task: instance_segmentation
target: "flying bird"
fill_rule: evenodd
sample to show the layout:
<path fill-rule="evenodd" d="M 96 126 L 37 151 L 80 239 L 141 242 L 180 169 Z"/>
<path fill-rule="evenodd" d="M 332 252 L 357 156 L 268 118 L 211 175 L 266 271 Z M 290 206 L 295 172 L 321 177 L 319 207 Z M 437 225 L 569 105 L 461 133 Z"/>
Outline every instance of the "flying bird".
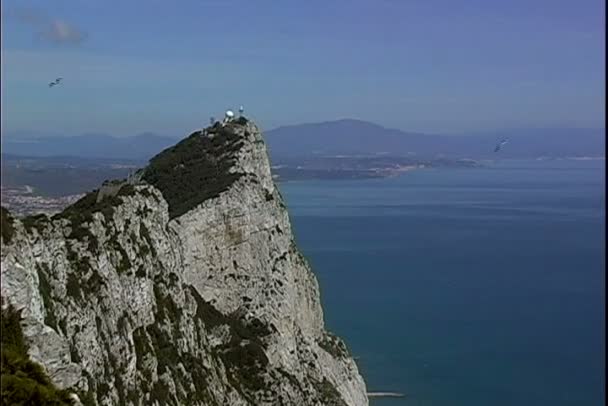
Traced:
<path fill-rule="evenodd" d="M 59 77 L 60 78 L 57 78 L 52 82 L 49 83 L 49 87 L 52 87 L 57 85 L 61 82 L 63 78 Z"/>
<path fill-rule="evenodd" d="M 502 146 L 508 143 L 508 141 L 507 139 L 503 139 L 497 144 L 494 150 L 494 152 L 499 152 L 497 151 L 501 150 Z"/>

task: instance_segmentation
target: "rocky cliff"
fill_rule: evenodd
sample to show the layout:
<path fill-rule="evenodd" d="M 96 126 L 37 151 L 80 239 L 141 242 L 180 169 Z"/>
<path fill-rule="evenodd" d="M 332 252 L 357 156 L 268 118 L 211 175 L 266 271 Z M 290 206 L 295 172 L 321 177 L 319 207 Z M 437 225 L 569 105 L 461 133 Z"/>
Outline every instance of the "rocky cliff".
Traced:
<path fill-rule="evenodd" d="M 337 405 L 362 406 L 368 404 L 364 383 L 343 341 L 325 330 L 317 280 L 295 245 L 285 204 L 272 179 L 266 149 L 259 128 L 243 118 L 224 127 L 217 125 L 193 134 L 151 159 L 150 164 L 124 183 L 112 183 L 90 193 L 55 217 L 37 216 L 19 220 L 2 210 L 2 301 L 21 310 L 21 323 L 30 358 L 43 365 L 55 386 L 75 392 L 84 405 Z"/>

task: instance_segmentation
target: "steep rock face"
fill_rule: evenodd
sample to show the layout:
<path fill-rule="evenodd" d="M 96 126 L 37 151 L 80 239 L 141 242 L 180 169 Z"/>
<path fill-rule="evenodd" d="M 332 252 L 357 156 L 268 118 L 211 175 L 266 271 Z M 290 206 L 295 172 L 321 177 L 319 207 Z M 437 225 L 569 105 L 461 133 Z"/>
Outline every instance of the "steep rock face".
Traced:
<path fill-rule="evenodd" d="M 24 333 L 29 345 L 30 358 L 43 364 L 56 385 L 77 392 L 83 404 L 300 405 L 368 405 L 365 385 L 342 340 L 325 331 L 317 281 L 294 242 L 286 207 L 272 180 L 267 154 L 259 128 L 243 119 L 223 127 L 218 125 L 194 134 L 153 158 L 148 166 L 119 188 L 93 192 L 52 219 L 42 216 L 19 220 L 2 211 L 2 297 L 22 311 Z"/>

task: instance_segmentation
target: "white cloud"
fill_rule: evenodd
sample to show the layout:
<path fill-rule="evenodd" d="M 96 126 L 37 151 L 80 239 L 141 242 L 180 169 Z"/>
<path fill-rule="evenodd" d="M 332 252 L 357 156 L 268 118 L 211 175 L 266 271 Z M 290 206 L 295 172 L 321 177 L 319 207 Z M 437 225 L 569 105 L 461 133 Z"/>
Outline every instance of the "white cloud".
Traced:
<path fill-rule="evenodd" d="M 47 24 L 48 26 L 45 30 L 40 33 L 42 37 L 52 42 L 60 44 L 78 44 L 84 41 L 87 36 L 84 32 L 69 24 L 64 21 L 58 20 L 52 20 Z"/>
<path fill-rule="evenodd" d="M 38 10 L 32 9 L 21 8 L 13 10 L 12 15 L 20 23 L 28 25 L 34 29 L 37 36 L 43 39 L 56 44 L 80 44 L 87 38 L 87 34 L 82 30 L 71 24 L 59 19 L 51 17 Z"/>

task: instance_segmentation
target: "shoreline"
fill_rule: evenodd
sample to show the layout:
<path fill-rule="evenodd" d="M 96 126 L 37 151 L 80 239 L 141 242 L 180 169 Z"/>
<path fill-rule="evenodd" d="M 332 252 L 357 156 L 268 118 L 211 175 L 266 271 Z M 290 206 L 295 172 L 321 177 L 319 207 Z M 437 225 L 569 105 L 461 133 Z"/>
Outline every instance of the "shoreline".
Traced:
<path fill-rule="evenodd" d="M 312 177 L 282 178 L 277 174 L 273 174 L 273 180 L 278 183 L 299 182 L 303 182 L 315 180 L 318 181 L 361 181 L 370 180 L 385 179 L 397 177 L 409 172 L 431 168 L 432 167 L 421 165 L 423 166 L 411 166 L 398 168 L 384 169 L 372 169 L 360 172 L 365 176 L 351 177 Z"/>

